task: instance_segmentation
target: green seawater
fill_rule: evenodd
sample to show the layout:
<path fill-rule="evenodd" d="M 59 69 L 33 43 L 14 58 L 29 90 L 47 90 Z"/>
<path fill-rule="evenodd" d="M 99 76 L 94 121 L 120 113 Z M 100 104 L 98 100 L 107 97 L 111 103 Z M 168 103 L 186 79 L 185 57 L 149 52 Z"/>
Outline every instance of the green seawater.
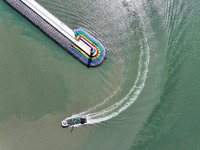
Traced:
<path fill-rule="evenodd" d="M 103 64 L 95 68 L 87 68 L 58 45 L 2 0 L 0 4 L 0 150 L 48 150 L 76 150 L 81 149 L 86 150 L 200 150 L 200 144 L 200 69 L 200 0 L 175 0 L 100 0 L 36 0 L 43 6 L 72 29 L 82 27 L 103 43 L 107 51 L 107 57 Z M 61 128 L 61 120 L 81 112 L 87 116 L 90 124 L 75 128 Z"/>

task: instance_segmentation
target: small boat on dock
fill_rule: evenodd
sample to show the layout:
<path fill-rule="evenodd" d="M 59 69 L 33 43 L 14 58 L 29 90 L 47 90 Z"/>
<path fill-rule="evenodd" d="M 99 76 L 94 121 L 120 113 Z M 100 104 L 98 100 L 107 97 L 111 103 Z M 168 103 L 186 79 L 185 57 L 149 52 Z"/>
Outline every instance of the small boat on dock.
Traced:
<path fill-rule="evenodd" d="M 66 119 L 61 122 L 61 125 L 63 128 L 68 127 L 72 127 L 78 125 L 83 125 L 87 123 L 87 120 L 85 116 L 81 116 L 83 117 L 69 118 Z"/>

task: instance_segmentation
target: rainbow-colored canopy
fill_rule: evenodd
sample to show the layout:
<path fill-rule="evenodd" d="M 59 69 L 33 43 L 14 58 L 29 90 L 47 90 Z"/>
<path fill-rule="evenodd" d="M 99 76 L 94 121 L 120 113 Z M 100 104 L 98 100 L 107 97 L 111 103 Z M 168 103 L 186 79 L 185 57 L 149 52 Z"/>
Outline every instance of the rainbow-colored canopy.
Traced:
<path fill-rule="evenodd" d="M 93 55 L 89 55 L 79 47 L 75 45 L 72 47 L 72 51 L 71 51 L 73 55 L 77 57 L 81 62 L 88 66 L 97 66 L 102 63 L 105 57 L 105 53 L 106 53 L 105 49 L 101 43 L 99 42 L 93 37 L 82 29 L 79 28 L 74 31 L 75 33 L 75 38 L 78 40 L 82 39 L 91 45 L 92 48 L 93 46 L 96 50 Z"/>

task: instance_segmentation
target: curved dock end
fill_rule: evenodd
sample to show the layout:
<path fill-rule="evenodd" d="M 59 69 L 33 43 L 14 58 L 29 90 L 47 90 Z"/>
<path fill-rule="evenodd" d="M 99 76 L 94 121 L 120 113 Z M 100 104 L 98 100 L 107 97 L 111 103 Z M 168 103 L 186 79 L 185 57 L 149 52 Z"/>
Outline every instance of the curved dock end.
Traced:
<path fill-rule="evenodd" d="M 76 56 L 79 60 L 89 67 L 94 67 L 100 65 L 103 61 L 105 57 L 106 52 L 104 46 L 92 36 L 82 29 L 80 28 L 74 31 L 75 33 L 75 37 L 79 42 L 80 40 L 82 41 L 90 47 L 91 49 L 90 53 L 86 53 L 86 52 L 76 45 L 75 44 L 72 48 L 72 54 Z"/>

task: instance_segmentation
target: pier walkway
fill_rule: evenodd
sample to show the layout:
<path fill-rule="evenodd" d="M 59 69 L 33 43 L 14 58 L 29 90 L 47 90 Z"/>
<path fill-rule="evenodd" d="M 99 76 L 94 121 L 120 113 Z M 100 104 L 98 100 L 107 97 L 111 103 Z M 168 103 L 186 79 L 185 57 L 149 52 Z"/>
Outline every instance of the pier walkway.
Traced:
<path fill-rule="evenodd" d="M 106 51 L 103 45 L 97 40 L 83 29 L 81 28 L 75 29 L 74 31 L 72 30 L 66 25 L 49 12 L 43 7 L 34 0 L 3 0 L 6 2 L 25 17 L 30 21 L 37 27 L 56 42 L 81 62 L 89 67 L 95 67 L 101 64 L 105 58 L 106 52 Z"/>
<path fill-rule="evenodd" d="M 33 0 L 21 0 L 22 2 L 30 8 L 36 13 L 40 16 L 46 21 L 65 36 L 72 42 L 83 50 L 89 55 L 90 55 L 91 47 L 86 44 L 81 40 L 79 40 L 79 41 L 75 39 L 75 35 L 73 30 L 72 30 L 62 22 L 59 20 L 44 8 L 35 1 Z"/>

